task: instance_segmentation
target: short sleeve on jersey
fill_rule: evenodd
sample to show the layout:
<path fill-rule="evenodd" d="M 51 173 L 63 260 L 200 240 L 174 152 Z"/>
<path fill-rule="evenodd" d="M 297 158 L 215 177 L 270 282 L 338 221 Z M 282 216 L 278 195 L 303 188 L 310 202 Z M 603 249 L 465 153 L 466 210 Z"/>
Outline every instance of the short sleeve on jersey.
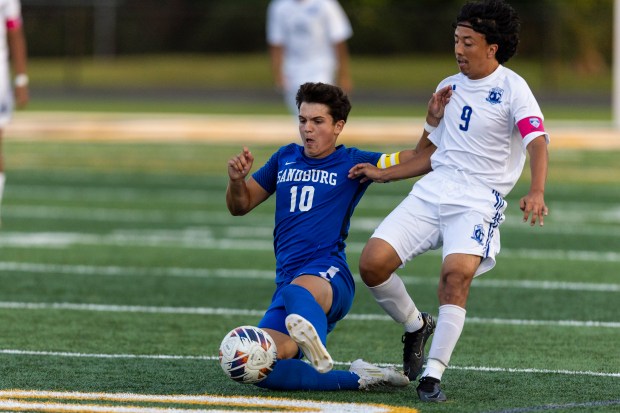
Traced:
<path fill-rule="evenodd" d="M 279 10 L 281 7 L 279 3 L 273 0 L 268 7 L 267 16 L 267 22 L 266 35 L 268 44 L 272 45 L 277 44 L 283 43 L 284 39 L 284 34 L 281 28 L 282 26 L 279 22 L 281 18 L 280 15 Z"/>
<path fill-rule="evenodd" d="M 3 3 L 3 16 L 5 19 L 5 23 L 8 30 L 16 29 L 22 27 L 22 22 L 20 4 L 18 0 L 10 0 Z"/>
<path fill-rule="evenodd" d="M 335 43 L 341 42 L 349 39 L 352 35 L 352 29 L 350 23 L 346 14 L 339 3 L 336 1 L 328 1 L 326 5 L 328 7 L 329 29 L 330 40 Z"/>
<path fill-rule="evenodd" d="M 286 147 L 282 147 L 270 157 L 270 158 L 260 169 L 255 172 L 252 176 L 257 183 L 270 194 L 273 194 L 276 190 L 278 167 L 278 159 L 280 154 Z"/>
<path fill-rule="evenodd" d="M 531 141 L 539 136 L 544 135 L 546 141 L 548 145 L 549 141 L 549 135 L 545 131 L 543 123 L 543 119 L 537 116 L 532 116 L 521 119 L 517 123 L 517 127 L 519 131 L 523 141 L 524 146 L 527 146 Z"/>
<path fill-rule="evenodd" d="M 6 21 L 6 26 L 8 30 L 14 30 L 19 28 L 22 27 L 22 22 L 21 18 L 17 18 L 13 19 L 10 19 Z"/>
<path fill-rule="evenodd" d="M 377 164 L 383 155 L 380 153 L 364 151 L 356 148 L 349 148 L 349 155 L 351 160 L 354 164 L 363 163 L 370 163 L 374 165 L 378 165 Z"/>

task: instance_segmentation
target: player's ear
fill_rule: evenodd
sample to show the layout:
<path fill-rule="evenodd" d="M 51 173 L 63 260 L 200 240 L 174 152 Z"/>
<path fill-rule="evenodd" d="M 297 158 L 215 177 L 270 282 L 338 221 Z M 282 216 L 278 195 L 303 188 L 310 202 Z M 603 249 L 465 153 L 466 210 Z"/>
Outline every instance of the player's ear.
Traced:
<path fill-rule="evenodd" d="M 338 133 L 342 132 L 343 129 L 346 122 L 344 120 L 340 120 L 336 122 L 335 127 L 335 132 Z"/>
<path fill-rule="evenodd" d="M 494 58 L 497 52 L 499 47 L 498 44 L 490 44 L 488 47 L 487 53 L 487 57 L 490 58 Z"/>

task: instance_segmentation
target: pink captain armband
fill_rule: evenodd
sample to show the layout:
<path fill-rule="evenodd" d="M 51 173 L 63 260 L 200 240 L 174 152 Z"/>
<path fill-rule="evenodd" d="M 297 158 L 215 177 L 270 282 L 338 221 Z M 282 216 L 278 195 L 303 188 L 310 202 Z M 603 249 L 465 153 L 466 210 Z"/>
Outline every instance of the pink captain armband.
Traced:
<path fill-rule="evenodd" d="M 522 138 L 524 138 L 530 134 L 535 132 L 539 132 L 544 135 L 545 131 L 543 121 L 540 117 L 532 116 L 524 118 L 517 122 L 517 126 Z"/>
<path fill-rule="evenodd" d="M 12 30 L 20 28 L 22 25 L 22 21 L 21 17 L 17 17 L 19 18 L 15 18 L 7 20 L 6 21 L 6 26 L 8 30 Z"/>

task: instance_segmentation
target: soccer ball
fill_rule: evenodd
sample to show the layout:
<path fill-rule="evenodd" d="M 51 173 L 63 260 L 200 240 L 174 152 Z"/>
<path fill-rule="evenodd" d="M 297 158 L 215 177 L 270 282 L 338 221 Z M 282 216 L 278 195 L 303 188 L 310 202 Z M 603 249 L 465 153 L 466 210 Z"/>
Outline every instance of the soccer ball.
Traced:
<path fill-rule="evenodd" d="M 220 346 L 219 353 L 220 364 L 225 373 L 232 379 L 238 382 L 249 384 L 257 383 L 263 380 L 273 369 L 277 361 L 277 351 L 275 343 L 270 335 L 262 329 L 252 326 L 240 326 L 230 331 L 224 338 Z"/>

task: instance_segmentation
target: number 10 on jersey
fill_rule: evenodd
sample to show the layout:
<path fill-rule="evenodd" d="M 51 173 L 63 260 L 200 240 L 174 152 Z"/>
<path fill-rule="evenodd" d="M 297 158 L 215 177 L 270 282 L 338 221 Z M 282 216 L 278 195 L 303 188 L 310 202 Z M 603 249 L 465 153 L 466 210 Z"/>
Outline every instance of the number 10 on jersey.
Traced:
<path fill-rule="evenodd" d="M 303 186 L 299 192 L 298 190 L 298 186 L 294 186 L 290 188 L 291 199 L 290 208 L 290 212 L 294 212 L 298 209 L 299 211 L 304 212 L 309 211 L 312 207 L 313 200 L 314 196 L 314 186 Z"/>

